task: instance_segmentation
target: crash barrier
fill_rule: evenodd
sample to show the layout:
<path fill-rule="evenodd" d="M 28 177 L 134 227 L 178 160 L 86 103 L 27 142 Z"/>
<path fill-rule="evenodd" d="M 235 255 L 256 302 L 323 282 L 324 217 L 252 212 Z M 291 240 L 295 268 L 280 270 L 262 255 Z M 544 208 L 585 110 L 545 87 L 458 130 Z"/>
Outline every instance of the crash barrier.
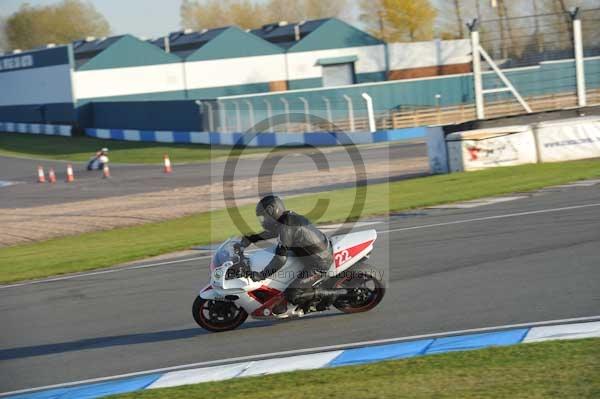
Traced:
<path fill-rule="evenodd" d="M 489 329 L 482 329 L 442 334 L 386 340 L 385 344 L 377 344 L 368 346 L 364 343 L 350 349 L 336 350 L 315 348 L 316 353 L 274 358 L 263 360 L 248 360 L 229 364 L 167 372 L 154 372 L 142 373 L 123 378 L 115 377 L 100 382 L 80 384 L 66 387 L 43 389 L 32 392 L 17 393 L 4 397 L 12 399 L 53 399 L 96 398 L 148 389 L 163 388 L 243 377 L 264 375 L 295 371 L 371 363 L 388 360 L 395 360 L 440 353 L 480 349 L 496 346 L 507 346 L 522 343 L 600 337 L 600 320 L 567 324 L 550 325 L 535 327 L 508 326 Z"/>
<path fill-rule="evenodd" d="M 427 144 L 431 173 L 444 173 L 477 170 L 493 167 L 549 162 L 555 162 L 600 157 L 600 117 L 592 116 L 544 122 L 528 125 L 521 125 L 457 132 L 446 135 L 439 131 L 428 131 Z"/>
<path fill-rule="evenodd" d="M 297 133 L 228 133 L 206 132 L 160 131 L 121 129 L 106 129 L 86 128 L 85 133 L 89 136 L 104 139 L 174 143 L 190 143 L 216 145 L 243 145 L 253 147 L 300 146 L 330 146 L 352 144 L 365 144 L 423 138 L 427 136 L 429 130 L 442 130 L 438 127 L 417 127 L 402 129 L 385 130 L 372 133 L 351 133 L 329 132 Z"/>
<path fill-rule="evenodd" d="M 36 124 L 30 123 L 1 122 L 0 122 L 0 132 L 19 133 L 37 134 L 50 135 L 71 136 L 71 125 Z"/>

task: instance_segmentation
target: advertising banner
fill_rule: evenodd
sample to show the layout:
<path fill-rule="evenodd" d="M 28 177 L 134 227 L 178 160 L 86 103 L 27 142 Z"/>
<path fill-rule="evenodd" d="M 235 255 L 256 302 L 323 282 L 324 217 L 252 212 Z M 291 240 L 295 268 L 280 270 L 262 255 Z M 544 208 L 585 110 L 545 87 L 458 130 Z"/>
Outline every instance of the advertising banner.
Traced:
<path fill-rule="evenodd" d="M 600 117 L 587 117 L 583 118 L 576 118 L 552 122 L 543 122 L 534 127 L 537 140 L 539 155 L 541 162 L 555 162 L 600 157 Z"/>
<path fill-rule="evenodd" d="M 497 128 L 483 129 L 453 133 L 446 137 L 450 170 L 452 172 L 468 171 L 500 166 L 510 166 L 537 162 L 536 147 L 533 132 L 529 126 L 509 126 Z"/>

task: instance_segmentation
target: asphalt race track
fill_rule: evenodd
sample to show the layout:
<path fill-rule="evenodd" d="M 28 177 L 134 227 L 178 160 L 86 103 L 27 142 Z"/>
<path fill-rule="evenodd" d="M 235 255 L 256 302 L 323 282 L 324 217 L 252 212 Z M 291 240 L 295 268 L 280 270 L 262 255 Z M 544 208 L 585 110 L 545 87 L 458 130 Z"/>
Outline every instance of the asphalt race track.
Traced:
<path fill-rule="evenodd" d="M 0 392 L 218 359 L 327 345 L 491 326 L 597 315 L 600 308 L 600 267 L 600 185 L 547 190 L 527 198 L 470 209 L 438 209 L 393 215 L 390 222 L 374 225 L 380 233 L 371 263 L 381 266 L 390 261 L 388 292 L 382 304 L 372 312 L 356 315 L 330 314 L 279 323 L 250 321 L 239 330 L 220 334 L 208 333 L 197 327 L 191 317 L 191 304 L 197 292 L 207 280 L 208 259 L 178 262 L 160 266 L 79 276 L 55 281 L 0 288 Z"/>
<path fill-rule="evenodd" d="M 18 208 L 65 203 L 69 202 L 159 191 L 163 190 L 206 185 L 216 181 L 224 181 L 226 160 L 218 160 L 208 163 L 175 164 L 173 174 L 166 176 L 162 171 L 162 165 L 138 165 L 110 164 L 112 178 L 108 179 L 101 179 L 101 171 L 85 171 L 86 163 L 73 162 L 75 184 L 64 184 L 67 162 L 59 161 L 44 161 L 0 156 L 0 181 L 10 181 L 21 183 L 1 188 L 0 208 Z M 276 164 L 275 174 L 283 174 L 297 172 L 312 167 L 313 162 L 307 155 L 317 151 L 325 153 L 328 165 L 331 169 L 351 166 L 352 162 L 344 149 L 336 148 L 313 149 L 304 148 L 288 150 L 268 156 L 264 154 L 254 154 L 240 158 L 235 173 L 235 178 L 256 178 L 260 169 Z M 386 161 L 390 159 L 399 160 L 426 156 L 426 145 L 421 142 L 404 142 L 387 145 L 363 146 L 358 147 L 365 164 Z M 55 167 L 59 183 L 55 185 L 40 185 L 36 183 L 38 165 L 43 165 L 47 173 L 49 167 Z M 429 167 L 423 161 L 422 173 L 427 173 Z M 279 162 L 278 157 L 284 157 Z"/>

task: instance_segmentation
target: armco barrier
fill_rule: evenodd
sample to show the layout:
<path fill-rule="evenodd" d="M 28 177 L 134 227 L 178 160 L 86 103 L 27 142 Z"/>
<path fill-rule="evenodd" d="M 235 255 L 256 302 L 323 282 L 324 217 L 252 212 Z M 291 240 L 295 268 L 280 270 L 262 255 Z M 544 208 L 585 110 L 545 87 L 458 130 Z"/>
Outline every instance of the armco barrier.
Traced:
<path fill-rule="evenodd" d="M 173 143 L 189 143 L 219 145 L 232 145 L 241 144 L 252 147 L 269 147 L 293 145 L 328 146 L 351 144 L 366 144 L 413 139 L 424 138 L 429 130 L 442 130 L 438 127 L 419 127 L 380 131 L 373 134 L 367 133 L 314 132 L 310 133 L 226 133 L 204 132 L 164 131 L 120 129 L 103 129 L 89 128 L 85 129 L 86 135 L 103 139 Z"/>
<path fill-rule="evenodd" d="M 264 375 L 285 372 L 371 363 L 380 361 L 401 359 L 419 356 L 458 351 L 473 350 L 497 346 L 506 346 L 529 342 L 600 337 L 600 321 L 596 321 L 599 317 L 592 317 L 592 321 L 567 323 L 532 327 L 524 326 L 509 326 L 433 335 L 401 339 L 383 344 L 374 344 L 367 346 L 365 342 L 361 346 L 340 350 L 315 348 L 316 353 L 274 358 L 263 360 L 249 360 L 222 365 L 165 372 L 150 372 L 133 375 L 110 378 L 106 380 L 18 393 L 0 395 L 7 399 L 52 399 L 99 398 L 105 396 L 148 389 L 163 388 L 243 377 Z"/>
<path fill-rule="evenodd" d="M 71 125 L 62 125 L 40 124 L 26 123 L 4 122 L 0 122 L 0 132 L 22 133 L 29 134 L 57 135 L 64 136 L 71 136 Z"/>

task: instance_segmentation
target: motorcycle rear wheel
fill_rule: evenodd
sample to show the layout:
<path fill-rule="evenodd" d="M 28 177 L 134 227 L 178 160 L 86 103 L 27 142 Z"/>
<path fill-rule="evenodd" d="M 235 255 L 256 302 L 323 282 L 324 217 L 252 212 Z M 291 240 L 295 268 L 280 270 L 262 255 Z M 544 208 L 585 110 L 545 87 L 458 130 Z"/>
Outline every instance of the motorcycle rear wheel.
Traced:
<path fill-rule="evenodd" d="M 198 296 L 195 300 L 192 308 L 193 318 L 200 327 L 212 332 L 219 332 L 232 330 L 237 328 L 247 319 L 248 315 L 244 309 L 238 307 L 232 302 L 208 300 L 202 298 Z"/>
<path fill-rule="evenodd" d="M 342 288 L 351 290 L 355 293 L 350 299 L 336 300 L 333 305 L 339 310 L 345 313 L 357 313 L 369 311 L 378 305 L 384 297 L 385 291 L 384 285 L 374 273 L 362 270 L 353 272 L 349 275 L 343 277 L 335 283 L 335 288 Z"/>

